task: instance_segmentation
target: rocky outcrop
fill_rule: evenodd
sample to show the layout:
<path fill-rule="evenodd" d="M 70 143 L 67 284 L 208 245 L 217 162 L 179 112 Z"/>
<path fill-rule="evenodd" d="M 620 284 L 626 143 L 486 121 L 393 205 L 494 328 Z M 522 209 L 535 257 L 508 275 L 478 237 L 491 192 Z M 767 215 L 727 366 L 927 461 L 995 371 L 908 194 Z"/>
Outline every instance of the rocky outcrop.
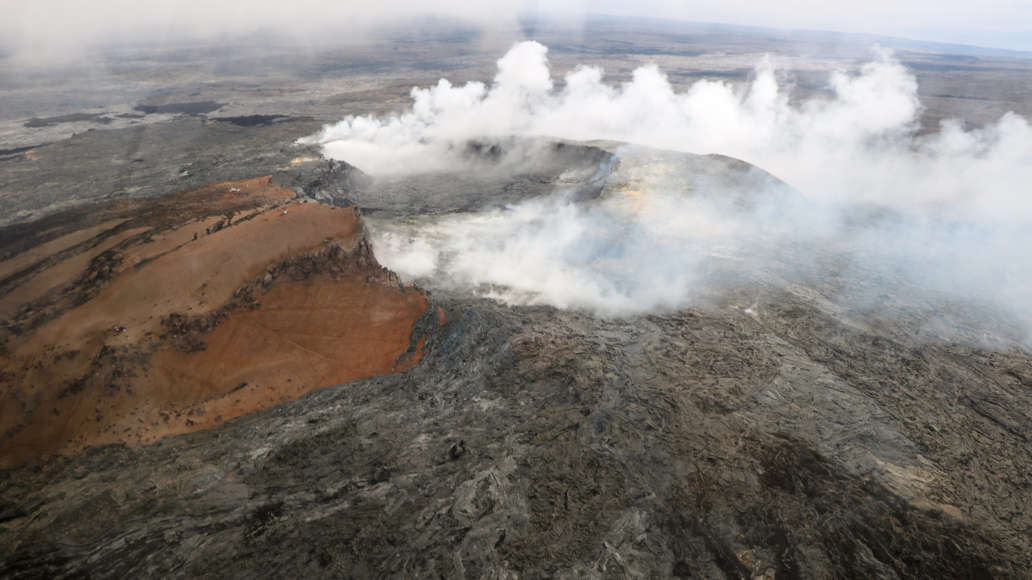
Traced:
<path fill-rule="evenodd" d="M 354 192 L 368 187 L 373 180 L 357 168 L 345 162 L 324 159 L 320 156 L 314 157 L 299 156 L 293 160 L 288 168 L 276 174 L 273 179 L 274 183 L 292 188 L 300 194 L 321 202 L 344 207 L 356 205 L 352 199 Z"/>
<path fill-rule="evenodd" d="M 358 378 L 405 369 L 419 360 L 418 336 L 411 337 L 413 324 L 428 308 L 423 293 L 405 286 L 375 261 L 355 209 L 295 201 L 293 191 L 273 185 L 267 178 L 221 183 L 154 201 L 122 202 L 93 210 L 105 216 L 101 225 L 84 227 L 68 216 L 55 216 L 53 228 L 37 231 L 52 239 L 28 250 L 24 239 L 12 240 L 7 278 L 5 345 L 0 361 L 5 383 L 0 462 L 9 465 L 44 454 L 75 451 L 102 443 L 149 443 L 169 434 L 213 427 L 231 418 L 295 398 L 310 390 Z"/>

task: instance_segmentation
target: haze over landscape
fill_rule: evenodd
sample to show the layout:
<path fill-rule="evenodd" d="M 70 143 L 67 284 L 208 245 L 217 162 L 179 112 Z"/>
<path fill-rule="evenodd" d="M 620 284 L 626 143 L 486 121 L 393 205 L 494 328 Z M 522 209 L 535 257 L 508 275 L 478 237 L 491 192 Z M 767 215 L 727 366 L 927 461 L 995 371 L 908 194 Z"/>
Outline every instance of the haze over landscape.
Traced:
<path fill-rule="evenodd" d="M 631 6 L 619 1 L 560 0 L 544 3 L 533 0 L 503 0 L 489 5 L 461 0 L 437 0 L 418 2 L 411 0 L 386 0 L 375 5 L 323 0 L 300 0 L 288 6 L 280 2 L 228 0 L 215 3 L 198 0 L 160 0 L 143 5 L 127 0 L 101 0 L 85 4 L 68 0 L 9 0 L 0 37 L 7 49 L 32 59 L 69 58 L 64 52 L 80 53 L 85 49 L 129 42 L 218 41 L 259 32 L 273 34 L 317 46 L 321 43 L 355 41 L 349 35 L 366 41 L 377 26 L 428 16 L 458 19 L 487 29 L 503 29 L 527 18 L 559 18 L 572 24 L 599 15 L 803 30 L 818 30 L 900 37 L 908 39 L 1032 52 L 1032 4 L 1026 1 L 990 0 L 976 4 L 959 0 L 935 2 L 922 0 L 901 4 L 887 0 L 858 3 L 805 0 L 784 4 L 752 0 L 672 2 L 665 0 L 644 0 Z"/>
<path fill-rule="evenodd" d="M 1032 566 L 1032 259 L 1032 27 L 1032 2 L 665 2 L 507 1 L 262 2 L 11 0 L 0 25 L 0 576 L 8 578 L 102 577 L 651 578 L 1027 578 Z"/>

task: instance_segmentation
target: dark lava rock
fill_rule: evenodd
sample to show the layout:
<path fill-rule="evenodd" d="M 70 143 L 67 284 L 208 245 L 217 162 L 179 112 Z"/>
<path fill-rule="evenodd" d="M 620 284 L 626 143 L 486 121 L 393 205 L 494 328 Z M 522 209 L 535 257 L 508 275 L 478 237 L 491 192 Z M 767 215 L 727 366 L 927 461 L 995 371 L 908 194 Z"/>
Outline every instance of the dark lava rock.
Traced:
<path fill-rule="evenodd" d="M 199 115 L 209 113 L 222 108 L 223 104 L 212 101 L 198 101 L 194 102 L 188 102 L 157 104 L 138 104 L 133 109 L 143 113 L 148 114 L 162 113 L 167 114 L 176 114 Z"/>
<path fill-rule="evenodd" d="M 906 305 L 885 299 L 874 314 L 837 310 L 820 297 L 837 279 L 823 271 L 811 286 L 757 275 L 751 286 L 714 296 L 704 307 L 611 319 L 546 307 L 513 307 L 434 288 L 434 305 L 411 332 L 426 336 L 421 363 L 401 373 L 358 380 L 310 393 L 299 400 L 230 421 L 212 430 L 167 438 L 150 447 L 97 447 L 79 456 L 46 458 L 0 472 L 0 577 L 671 578 L 1027 578 L 1032 565 L 1032 445 L 1032 353 L 1017 347 L 976 347 L 917 335 L 923 319 Z M 517 201 L 567 184 L 591 199 L 636 178 L 612 162 L 613 146 L 569 143 L 548 152 L 558 161 L 521 172 L 370 178 L 348 164 L 320 160 L 291 164 L 303 147 L 258 152 L 276 163 L 275 178 L 316 199 L 349 199 L 388 218 L 477 209 Z M 685 165 L 707 180 L 759 183 L 764 191 L 779 190 L 772 178 L 733 159 L 623 150 L 661 165 Z M 226 141 L 233 172 L 248 168 L 246 138 L 292 127 L 285 121 L 262 127 L 193 127 Z M 471 145 L 465 153 L 486 166 L 506 153 L 506 143 Z M 229 171 L 213 161 L 191 166 L 207 175 Z M 164 180 L 133 173 L 134 182 L 164 187 Z M 41 152 L 80 160 L 67 148 Z"/>
<path fill-rule="evenodd" d="M 480 300 L 441 301 L 448 322 L 428 338 L 423 363 L 405 373 L 362 380 L 316 392 L 292 403 L 233 421 L 215 430 L 174 437 L 145 448 L 104 447 L 73 458 L 52 458 L 2 473 L 5 521 L 0 526 L 0 575 L 9 578 L 85 576 L 98 577 L 495 577 L 940 578 L 1021 577 L 1030 568 L 1027 506 L 1030 456 L 1028 441 L 969 401 L 983 390 L 1011 398 L 1007 407 L 1029 409 L 1029 391 L 1006 377 L 1029 370 L 1028 357 L 897 342 L 837 324 L 797 298 L 782 294 L 769 300 L 786 306 L 763 328 L 748 316 L 694 311 L 609 321 L 549 308 L 511 308 Z"/>
<path fill-rule="evenodd" d="M 289 118 L 283 115 L 247 115 L 243 116 L 219 117 L 212 118 L 216 121 L 231 123 L 235 125 L 248 127 L 266 125 Z"/>
<path fill-rule="evenodd" d="M 42 118 L 38 118 L 34 117 L 23 124 L 26 128 L 34 128 L 47 127 L 63 123 L 74 122 L 94 122 L 102 124 L 108 124 L 112 121 L 102 113 L 91 114 L 89 113 L 74 113 L 64 115 Z"/>
<path fill-rule="evenodd" d="M 279 172 L 273 176 L 273 183 L 291 188 L 299 194 L 322 202 L 341 207 L 356 205 L 352 198 L 356 193 L 369 187 L 372 182 L 371 178 L 357 168 L 345 162 L 325 159 L 319 157 L 290 167 Z"/>

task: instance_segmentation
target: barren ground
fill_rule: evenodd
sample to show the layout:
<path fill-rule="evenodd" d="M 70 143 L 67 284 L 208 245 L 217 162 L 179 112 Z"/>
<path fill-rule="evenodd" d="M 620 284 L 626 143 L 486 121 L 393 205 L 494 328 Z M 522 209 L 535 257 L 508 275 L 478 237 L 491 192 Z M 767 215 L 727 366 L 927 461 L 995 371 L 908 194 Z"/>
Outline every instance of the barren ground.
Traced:
<path fill-rule="evenodd" d="M 538 306 L 507 306 L 441 285 L 408 286 L 377 264 L 365 228 L 407 229 L 447 215 L 488 209 L 545 194 L 568 168 L 596 167 L 609 154 L 604 144 L 554 144 L 552 164 L 485 177 L 444 173 L 375 181 L 294 141 L 347 114 L 400 110 L 412 85 L 490 78 L 496 57 L 517 37 L 536 38 L 549 45 L 556 73 L 579 63 L 600 64 L 617 81 L 641 63 L 658 62 L 679 87 L 701 77 L 743 82 L 763 52 L 774 51 L 807 95 L 824 91 L 823 73 L 867 58 L 871 38 L 601 20 L 572 31 L 540 22 L 493 34 L 454 26 L 416 37 L 401 31 L 373 45 L 309 51 L 277 44 L 112 51 L 85 68 L 27 72 L 0 61 L 0 338 L 0 463 L 0 576 L 7 578 L 123 577 L 660 578 L 1028 578 L 1032 565 L 1032 353 L 1012 340 L 1008 323 L 984 311 L 932 297 L 919 305 L 889 292 L 874 310 L 842 309 L 835 298 L 865 280 L 865 272 L 842 273 L 849 257 L 830 247 L 809 277 L 789 277 L 792 253 L 778 248 L 752 262 L 715 256 L 709 268 L 737 283 L 689 308 L 618 318 Z M 1032 65 L 1027 55 L 903 42 L 893 45 L 921 82 L 925 131 L 948 115 L 977 126 L 1010 109 L 1031 117 Z M 686 180 L 710 171 L 742 190 L 742 165 L 726 158 L 682 155 Z M 626 172 L 576 184 L 586 204 L 601 196 L 624 196 L 633 212 L 635 185 Z M 953 326 L 948 336 L 923 331 L 930 310 Z"/>

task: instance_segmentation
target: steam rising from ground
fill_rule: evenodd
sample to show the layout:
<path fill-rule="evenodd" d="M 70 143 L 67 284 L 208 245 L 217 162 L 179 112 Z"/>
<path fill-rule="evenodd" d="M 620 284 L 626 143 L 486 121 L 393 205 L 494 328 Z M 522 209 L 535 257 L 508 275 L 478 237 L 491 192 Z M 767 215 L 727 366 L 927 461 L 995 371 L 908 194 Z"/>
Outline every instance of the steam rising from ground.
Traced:
<path fill-rule="evenodd" d="M 585 308 L 609 314 L 635 313 L 658 307 L 674 307 L 682 305 L 696 286 L 700 262 L 711 248 L 704 247 L 700 232 L 684 222 L 684 215 L 693 213 L 690 200 L 665 195 L 634 213 L 619 201 L 584 206 L 573 202 L 568 194 L 557 194 L 550 197 L 528 201 L 506 210 L 450 217 L 423 228 L 413 237 L 397 232 L 381 231 L 375 241 L 377 255 L 410 279 L 444 273 L 445 283 L 477 289 L 481 294 L 512 303 L 542 303 L 564 308 Z"/>
<path fill-rule="evenodd" d="M 490 214 L 456 216 L 414 232 L 386 234 L 379 240 L 385 263 L 411 276 L 431 275 L 481 287 L 496 285 L 508 299 L 620 312 L 686 304 L 702 278 L 702 258 L 729 247 L 741 258 L 778 245 L 840 247 L 851 252 L 858 276 L 891 270 L 911 283 L 964 298 L 993 301 L 1026 320 L 1032 320 L 1032 267 L 1025 250 L 1032 247 L 1032 204 L 1027 189 L 1032 180 L 1032 129 L 1024 118 L 1009 113 L 990 126 L 966 130 L 960 121 L 946 121 L 936 134 L 919 135 L 916 124 L 921 110 L 915 78 L 886 51 L 876 51 L 874 59 L 856 71 L 831 74 L 827 96 L 793 101 L 791 79 L 780 76 L 771 57 L 760 62 L 750 83 L 741 88 L 722 81 L 700 81 L 677 93 L 657 67 L 639 68 L 627 84 L 607 85 L 601 68 L 579 67 L 556 84 L 549 71 L 546 46 L 524 41 L 501 57 L 493 84 L 473 82 L 456 87 L 444 78 L 434 87 L 412 89 L 412 110 L 390 118 L 350 117 L 316 135 L 328 156 L 348 161 L 374 175 L 454 169 L 461 164 L 453 144 L 473 137 L 515 135 L 617 140 L 675 151 L 731 155 L 766 169 L 799 190 L 805 197 L 793 202 L 757 190 L 749 210 L 714 202 L 727 192 L 701 190 L 687 196 L 663 180 L 644 183 L 644 196 L 630 212 L 621 196 L 592 204 L 573 203 L 565 192 Z M 816 249 L 803 258 L 816 259 Z"/>

